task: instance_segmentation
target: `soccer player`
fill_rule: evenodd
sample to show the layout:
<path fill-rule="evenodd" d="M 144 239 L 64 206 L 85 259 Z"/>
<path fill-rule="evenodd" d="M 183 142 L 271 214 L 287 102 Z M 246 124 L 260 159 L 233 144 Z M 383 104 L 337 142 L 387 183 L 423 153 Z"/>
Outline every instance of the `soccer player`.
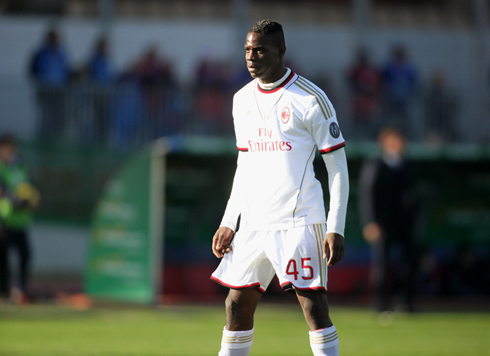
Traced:
<path fill-rule="evenodd" d="M 261 297 L 276 273 L 283 289 L 296 294 L 310 330 L 309 336 L 313 355 L 339 355 L 337 332 L 330 319 L 326 293 L 327 287 L 327 266 L 336 264 L 344 255 L 344 230 L 348 193 L 348 176 L 343 138 L 338 125 L 335 111 L 325 94 L 314 84 L 283 65 L 286 49 L 282 25 L 270 20 L 263 20 L 254 24 L 246 36 L 245 53 L 247 68 L 254 79 L 235 94 L 233 105 L 233 114 L 238 152 L 238 163 L 231 194 L 220 226 L 213 238 L 212 247 L 213 253 L 223 260 L 210 278 L 230 288 L 226 303 L 226 325 L 223 332 L 220 356 L 244 356 L 249 354 L 252 345 L 254 312 Z M 329 175 L 330 205 L 328 219 L 326 219 L 321 186 L 314 176 L 313 163 L 316 149 L 322 154 Z M 237 220 L 240 215 L 240 227 L 237 232 Z"/>

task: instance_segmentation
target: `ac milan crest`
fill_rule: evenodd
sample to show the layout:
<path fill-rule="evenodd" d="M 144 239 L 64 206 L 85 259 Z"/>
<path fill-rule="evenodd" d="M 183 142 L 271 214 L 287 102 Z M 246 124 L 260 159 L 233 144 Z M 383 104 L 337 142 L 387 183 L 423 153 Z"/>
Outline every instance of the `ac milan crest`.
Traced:
<path fill-rule="evenodd" d="M 281 120 L 283 124 L 285 124 L 289 121 L 290 117 L 290 109 L 287 107 L 285 107 L 282 111 L 281 116 Z"/>

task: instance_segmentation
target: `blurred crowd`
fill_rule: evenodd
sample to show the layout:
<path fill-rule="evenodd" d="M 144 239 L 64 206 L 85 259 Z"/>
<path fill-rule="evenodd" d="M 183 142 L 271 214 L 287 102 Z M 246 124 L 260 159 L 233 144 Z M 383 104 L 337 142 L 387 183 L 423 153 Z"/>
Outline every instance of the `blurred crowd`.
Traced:
<path fill-rule="evenodd" d="M 431 76 L 429 85 L 421 86 L 417 65 L 411 61 L 407 50 L 401 45 L 397 45 L 393 48 L 391 56 L 382 66 L 378 66 L 369 59 L 369 52 L 365 49 L 360 49 L 355 62 L 351 67 L 348 74 L 348 80 L 350 85 L 352 117 L 354 125 L 353 136 L 359 139 L 367 138 L 372 140 L 381 127 L 388 125 L 394 125 L 402 129 L 410 139 L 414 137 L 414 129 L 421 125 L 415 123 L 411 114 L 411 106 L 416 98 L 422 97 L 421 105 L 423 112 L 422 116 L 424 125 L 425 139 L 432 142 L 449 142 L 457 140 L 456 119 L 458 99 L 454 93 L 448 88 L 444 73 L 439 70 L 434 71 Z"/>
<path fill-rule="evenodd" d="M 36 84 L 38 112 L 37 138 L 47 140 L 60 139 L 71 140 L 75 137 L 84 143 L 120 147 L 132 146 L 135 141 L 147 142 L 166 135 L 185 134 L 232 136 L 231 104 L 233 93 L 251 79 L 244 66 L 238 70 L 227 60 L 203 58 L 198 62 L 191 82 L 183 84 L 171 64 L 156 45 L 151 45 L 126 69 L 121 72 L 115 70 L 108 39 L 100 36 L 84 65 L 75 68 L 71 63 L 56 29 L 51 29 L 31 59 L 30 74 Z M 350 140 L 374 140 L 380 128 L 389 124 L 402 128 L 410 138 L 420 138 L 420 127 L 414 122 L 412 110 L 415 99 L 422 110 L 424 139 L 433 142 L 450 142 L 458 140 L 456 121 L 458 109 L 458 98 L 447 86 L 445 75 L 442 71 L 434 71 L 428 85 L 421 85 L 419 72 L 403 45 L 396 45 L 383 65 L 378 65 L 371 61 L 368 49 L 360 49 L 345 76 L 348 93 L 342 100 L 347 105 L 342 119 Z M 326 92 L 335 105 L 340 95 L 324 71 L 311 79 Z M 301 74 L 301 69 L 290 62 L 291 68 Z"/>
<path fill-rule="evenodd" d="M 231 106 L 233 93 L 245 83 L 242 73 L 236 75 L 228 62 L 204 58 L 198 63 L 193 81 L 185 91 L 170 62 L 162 56 L 157 45 L 151 45 L 125 70 L 116 73 L 107 38 L 102 37 L 97 40 L 86 64 L 76 68 L 71 65 L 59 34 L 54 28 L 46 34 L 44 41 L 33 55 L 30 63 L 30 75 L 35 82 L 39 115 L 37 133 L 39 139 L 48 140 L 70 137 L 70 132 L 80 137 L 83 143 L 108 144 L 118 147 L 130 146 L 137 140 L 148 142 L 159 137 L 191 131 L 196 134 L 213 135 L 224 135 L 232 133 Z"/>

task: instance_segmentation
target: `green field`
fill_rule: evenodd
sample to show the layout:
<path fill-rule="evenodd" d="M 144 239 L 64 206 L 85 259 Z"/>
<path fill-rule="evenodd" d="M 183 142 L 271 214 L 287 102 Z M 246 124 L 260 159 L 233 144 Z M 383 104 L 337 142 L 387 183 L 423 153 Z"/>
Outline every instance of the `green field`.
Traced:
<path fill-rule="evenodd" d="M 68 355 L 172 355 L 217 355 L 219 348 L 224 318 L 222 306 L 175 306 L 152 309 L 95 308 L 87 311 L 77 311 L 65 307 L 35 305 L 24 307 L 0 304 L 0 356 L 24 355 L 28 356 L 43 355 L 49 356 Z M 376 314 L 365 309 L 333 308 L 331 313 L 340 337 L 341 356 L 358 355 L 394 356 L 413 355 L 490 355 L 490 313 L 471 313 L 445 312 L 396 315 L 390 325 L 381 325 Z M 310 355 L 307 330 L 298 306 L 290 305 L 261 304 L 257 312 L 254 343 L 251 355 Z"/>

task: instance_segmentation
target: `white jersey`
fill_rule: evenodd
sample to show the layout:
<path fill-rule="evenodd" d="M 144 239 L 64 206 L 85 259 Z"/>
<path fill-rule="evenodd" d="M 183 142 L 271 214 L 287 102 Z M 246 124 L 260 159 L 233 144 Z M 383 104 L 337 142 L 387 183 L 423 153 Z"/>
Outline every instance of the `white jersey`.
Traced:
<path fill-rule="evenodd" d="M 279 87 L 269 91 L 260 88 L 257 80 L 253 80 L 235 94 L 233 104 L 233 114 L 237 147 L 239 151 L 238 165 L 232 192 L 222 224 L 232 227 L 241 213 L 241 225 L 244 229 L 256 231 L 282 230 L 326 222 L 322 188 L 314 173 L 313 164 L 316 148 L 321 153 L 328 153 L 343 147 L 345 143 L 339 128 L 334 108 L 323 91 L 306 79 L 292 72 Z"/>

